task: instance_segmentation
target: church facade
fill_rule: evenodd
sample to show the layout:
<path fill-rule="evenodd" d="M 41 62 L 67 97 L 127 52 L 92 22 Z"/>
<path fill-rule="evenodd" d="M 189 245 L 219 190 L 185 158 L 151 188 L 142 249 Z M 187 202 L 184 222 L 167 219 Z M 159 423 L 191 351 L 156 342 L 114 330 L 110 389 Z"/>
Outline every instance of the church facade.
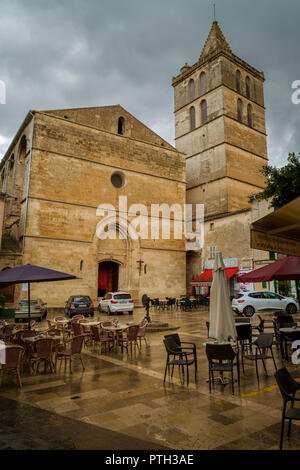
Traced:
<path fill-rule="evenodd" d="M 176 297 L 185 293 L 186 254 L 184 240 L 164 239 L 136 239 L 128 233 L 128 226 L 134 218 L 130 210 L 133 204 L 142 204 L 150 211 L 150 204 L 178 204 L 182 207 L 185 202 L 185 159 L 183 155 L 121 107 L 117 106 L 30 112 L 17 133 L 1 163 L 2 191 L 5 195 L 4 223 L 0 258 L 1 270 L 28 263 L 75 274 L 80 279 L 65 282 L 32 284 L 32 297 L 40 297 L 52 307 L 63 307 L 66 299 L 71 295 L 88 295 L 95 301 L 109 291 L 122 290 L 130 292 L 138 304 L 144 292 L 151 297 Z M 100 238 L 97 229 L 100 209 L 109 205 L 115 208 L 115 214 L 111 214 L 111 221 L 105 229 L 108 233 Z M 6 289 L 7 299 L 14 303 L 26 295 L 19 286 Z M 120 197 L 126 197 L 128 224 L 124 223 L 124 210 L 119 208 Z"/>
<path fill-rule="evenodd" d="M 253 269 L 253 254 L 250 248 L 250 228 L 251 220 L 249 196 L 261 192 L 264 186 L 264 178 L 260 171 L 263 165 L 268 164 L 263 86 L 264 74 L 233 54 L 217 22 L 214 21 L 198 62 L 191 66 L 186 64 L 182 67 L 179 75 L 173 78 L 175 115 L 175 140 L 177 149 L 186 155 L 187 203 L 203 204 L 205 213 L 205 245 L 202 250 L 187 252 L 187 288 L 192 278 L 202 271 L 211 267 L 216 251 L 221 251 L 231 267 L 238 267 L 240 272 Z"/>

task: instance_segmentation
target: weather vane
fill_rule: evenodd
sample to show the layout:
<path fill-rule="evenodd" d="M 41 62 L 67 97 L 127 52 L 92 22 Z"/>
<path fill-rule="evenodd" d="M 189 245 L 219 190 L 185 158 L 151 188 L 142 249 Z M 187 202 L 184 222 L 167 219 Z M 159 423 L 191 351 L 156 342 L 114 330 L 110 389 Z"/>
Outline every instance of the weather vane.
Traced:
<path fill-rule="evenodd" d="M 214 12 L 214 21 L 216 21 L 216 7 L 214 2 L 213 6 Z"/>

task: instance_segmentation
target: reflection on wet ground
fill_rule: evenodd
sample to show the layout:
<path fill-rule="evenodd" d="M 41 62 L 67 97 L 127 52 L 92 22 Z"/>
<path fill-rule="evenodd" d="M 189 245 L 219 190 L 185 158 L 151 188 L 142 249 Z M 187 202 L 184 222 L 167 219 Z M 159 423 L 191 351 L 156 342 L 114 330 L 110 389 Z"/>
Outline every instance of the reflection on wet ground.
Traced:
<path fill-rule="evenodd" d="M 207 384 L 208 368 L 204 345 L 207 335 L 208 311 L 183 312 L 167 311 L 151 312 L 152 319 L 164 321 L 180 327 L 178 331 L 182 340 L 195 342 L 198 350 L 198 379 L 195 383 L 192 371 L 188 388 L 176 369 L 173 380 L 167 379 L 165 386 L 163 382 L 166 354 L 162 340 L 165 333 L 161 332 L 147 334 L 148 344 L 142 343 L 141 349 L 136 349 L 132 352 L 116 350 L 101 353 L 92 346 L 85 347 L 83 355 L 85 370 L 81 368 L 80 361 L 75 362 L 72 376 L 63 366 L 54 374 L 40 372 L 37 376 L 31 376 L 24 372 L 22 379 L 23 386 L 21 390 L 17 389 L 14 378 L 5 377 L 0 392 L 1 412 L 0 449 L 178 449 L 278 449 L 279 442 L 282 400 L 275 381 L 272 361 L 267 362 L 268 376 L 260 366 L 260 383 L 257 382 L 254 364 L 246 362 L 245 375 L 241 374 L 241 387 L 232 395 L 230 386 L 216 385 L 211 395 Z M 285 438 L 284 449 L 298 449 L 300 444 L 299 426 L 295 423 L 293 427 L 290 442 Z M 143 309 L 136 309 L 134 315 L 126 318 L 138 322 L 144 317 Z M 299 374 L 299 367 L 288 363 L 288 368 L 296 379 Z M 274 347 L 278 367 L 285 365 L 279 357 L 279 351 Z M 107 319 L 107 315 L 101 314 L 101 319 Z"/>

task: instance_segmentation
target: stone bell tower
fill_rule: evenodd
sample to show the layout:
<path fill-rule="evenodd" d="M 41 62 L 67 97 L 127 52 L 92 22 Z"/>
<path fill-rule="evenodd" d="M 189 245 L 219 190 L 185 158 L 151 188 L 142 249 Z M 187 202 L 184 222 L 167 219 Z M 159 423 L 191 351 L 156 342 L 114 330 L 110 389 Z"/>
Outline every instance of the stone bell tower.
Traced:
<path fill-rule="evenodd" d="M 264 177 L 259 171 L 263 165 L 268 164 L 263 86 L 264 74 L 233 54 L 217 22 L 214 21 L 198 62 L 191 66 L 186 64 L 182 67 L 179 75 L 172 79 L 175 101 L 175 138 L 177 150 L 186 154 L 187 188 L 187 203 L 201 203 L 205 205 L 205 218 L 214 226 L 214 220 L 236 214 L 249 208 L 248 196 L 262 191 L 264 184 Z M 216 249 L 222 251 L 221 243 L 216 243 Z M 202 254 L 202 261 L 210 257 Z M 214 244 L 213 236 L 209 243 Z"/>

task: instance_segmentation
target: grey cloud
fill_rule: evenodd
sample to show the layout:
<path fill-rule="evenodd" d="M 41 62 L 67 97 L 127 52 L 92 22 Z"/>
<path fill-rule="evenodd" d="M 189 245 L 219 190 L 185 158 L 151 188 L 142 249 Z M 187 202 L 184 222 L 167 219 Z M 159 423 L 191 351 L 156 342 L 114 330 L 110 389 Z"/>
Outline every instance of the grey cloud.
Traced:
<path fill-rule="evenodd" d="M 7 105 L 0 105 L 0 155 L 4 152 L 28 110 L 115 104 L 119 103 L 171 143 L 174 137 L 172 76 L 177 75 L 184 62 L 192 64 L 197 61 L 213 20 L 212 2 L 205 0 L 169 0 L 148 2 L 144 0 L 99 0 L 18 0 L 0 1 L 1 12 L 0 47 L 0 80 L 5 80 L 7 87 Z M 265 73 L 265 103 L 267 111 L 268 148 L 271 163 L 281 165 L 285 163 L 289 151 L 300 151 L 299 122 L 300 105 L 293 105 L 291 101 L 291 83 L 300 78 L 298 45 L 299 41 L 298 22 L 300 7 L 298 0 L 283 2 L 276 0 L 255 0 L 251 2 L 238 0 L 215 0 L 218 21 L 234 53 Z"/>

